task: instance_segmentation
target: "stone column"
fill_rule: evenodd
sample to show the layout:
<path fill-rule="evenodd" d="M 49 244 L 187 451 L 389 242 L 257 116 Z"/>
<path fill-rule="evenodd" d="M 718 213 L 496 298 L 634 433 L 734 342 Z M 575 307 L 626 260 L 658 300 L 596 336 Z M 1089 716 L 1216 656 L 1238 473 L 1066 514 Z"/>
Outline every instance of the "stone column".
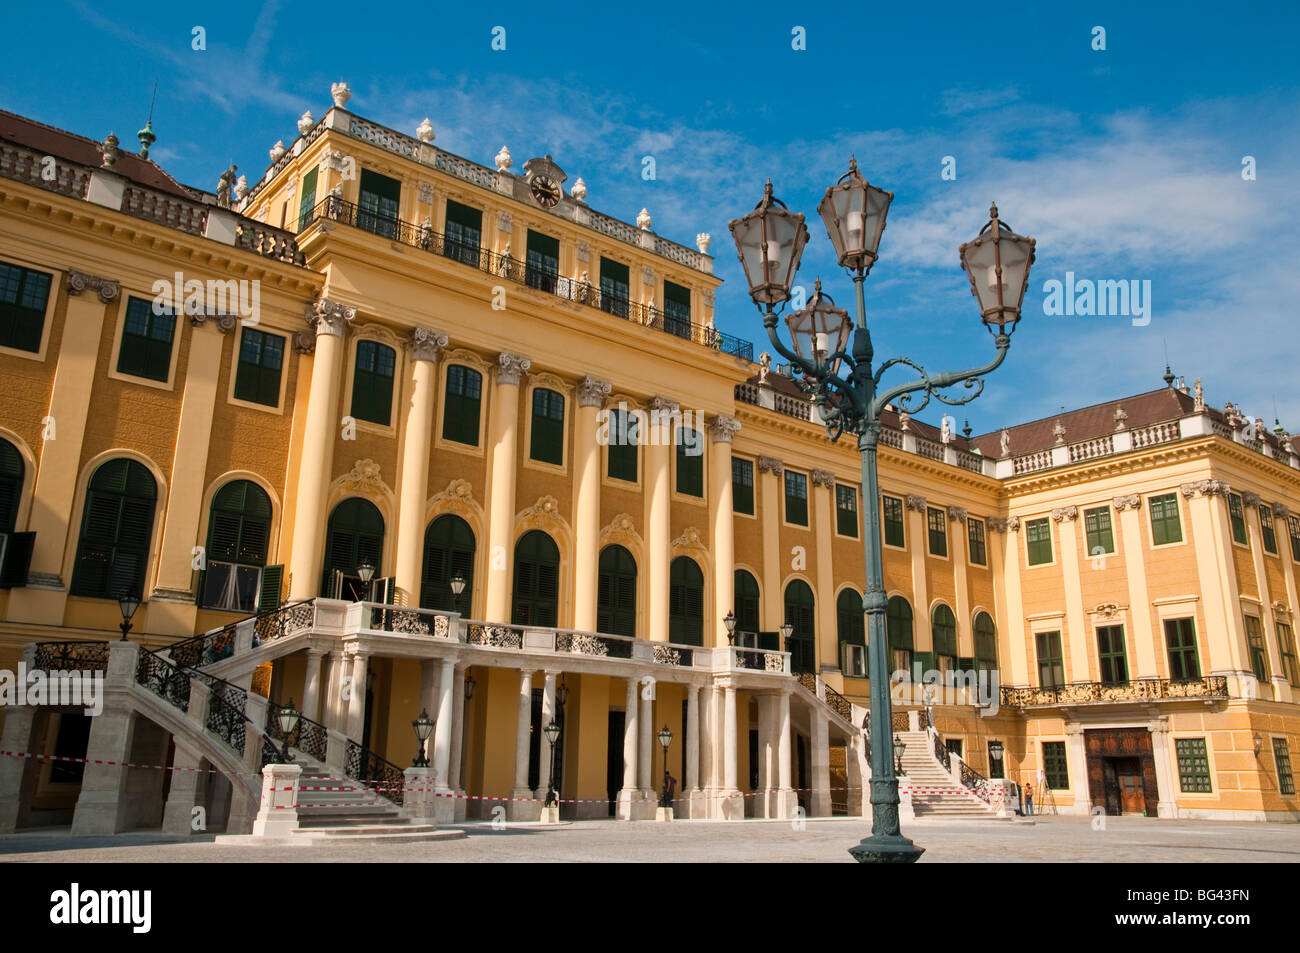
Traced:
<path fill-rule="evenodd" d="M 1208 648 L 1207 673 L 1234 676 L 1250 670 L 1241 609 L 1240 592 L 1233 560 L 1232 540 L 1228 507 L 1229 486 L 1221 481 L 1206 480 L 1184 487 L 1182 493 L 1187 498 L 1193 535 L 1196 541 L 1195 550 L 1199 588 L 1203 605 Z M 1164 635 L 1162 631 L 1159 636 L 1163 644 Z M 1195 495 L 1188 496 L 1189 487 Z"/>
<path fill-rule="evenodd" d="M 777 716 L 778 738 L 778 769 L 777 816 L 784 818 L 794 817 L 798 803 L 792 780 L 792 764 L 793 732 L 790 707 L 790 691 L 781 691 L 777 697 L 778 712 Z"/>
<path fill-rule="evenodd" d="M 441 660 L 437 659 L 428 659 L 421 662 L 421 685 L 419 703 L 420 709 L 436 718 L 438 714 L 438 683 Z"/>
<path fill-rule="evenodd" d="M 201 807 L 207 774 L 200 770 L 203 760 L 200 754 L 181 741 L 176 739 L 168 795 L 164 808 L 161 830 L 166 834 L 188 835 L 205 832 L 206 828 L 194 829 L 194 807 Z"/>
<path fill-rule="evenodd" d="M 611 382 L 587 376 L 578 385 L 578 405 L 575 423 L 573 468 L 574 476 L 574 513 L 575 535 L 574 566 L 575 585 L 574 628 L 586 631 L 595 631 L 597 621 L 597 591 L 599 552 L 601 478 L 600 469 L 600 447 L 597 441 L 598 415 L 612 388 Z"/>
<path fill-rule="evenodd" d="M 727 633 L 723 617 L 734 608 L 734 524 L 732 470 L 732 439 L 742 425 L 736 418 L 724 415 L 716 415 L 708 420 L 708 430 L 712 444 L 708 490 L 714 569 L 713 591 L 714 595 L 712 628 L 715 634 L 712 644 L 716 646 L 728 645 Z M 710 627 L 706 622 L 706 634 Z"/>
<path fill-rule="evenodd" d="M 352 679 L 349 690 L 348 711 L 348 737 L 360 744 L 363 735 L 367 698 L 367 683 L 368 653 L 358 651 L 352 658 Z"/>
<path fill-rule="evenodd" d="M 759 510 L 761 517 L 762 546 L 761 627 L 769 631 L 777 630 L 784 620 L 784 606 L 781 582 L 783 578 L 782 567 L 783 554 L 780 546 L 781 516 L 781 501 L 783 493 L 783 463 L 776 458 L 760 456 L 757 461 L 758 472 Z"/>
<path fill-rule="evenodd" d="M 638 719 L 639 736 L 638 741 L 638 784 L 643 800 L 649 798 L 652 804 L 657 798 L 657 788 L 652 770 L 654 749 L 657 744 L 654 726 L 654 705 L 655 685 L 643 682 L 640 697 L 640 711 Z"/>
<path fill-rule="evenodd" d="M 30 812 L 40 762 L 33 758 L 0 756 L 0 834 L 13 833 L 17 827 L 25 822 Z M 7 751 L 33 752 L 36 708 L 28 706 L 6 708 L 2 734 L 0 738 L 0 749 Z M 25 651 L 23 656 L 27 658 L 30 653 Z"/>
<path fill-rule="evenodd" d="M 513 533 L 514 529 L 520 378 L 532 366 L 528 357 L 501 351 L 496 366 L 496 384 L 490 409 L 488 517 L 489 553 L 485 608 L 485 620 L 507 624 L 511 617 L 510 607 L 513 573 Z"/>
<path fill-rule="evenodd" d="M 992 548 L 994 578 L 1002 577 L 1001 594 L 1003 598 L 998 635 L 999 667 L 1010 669 L 1010 684 L 1016 686 L 1029 686 L 1029 674 L 1024 613 L 1021 593 L 1019 539 L 1020 522 L 1018 517 L 989 519 L 988 524 L 990 531 L 1001 536 L 1001 545 Z"/>
<path fill-rule="evenodd" d="M 816 588 L 815 611 L 815 631 L 819 645 L 815 646 L 815 658 L 819 666 L 839 668 L 834 569 L 832 547 L 835 536 L 835 478 L 830 471 L 815 469 L 811 473 L 811 513 L 815 536 L 815 580 Z"/>
<path fill-rule="evenodd" d="M 773 696 L 766 694 L 759 694 L 756 699 L 757 703 L 758 760 L 757 771 L 758 788 L 754 793 L 754 817 L 772 817 L 775 813 L 777 799 L 775 790 L 777 780 L 772 769 L 775 761 L 775 727 L 776 715 L 772 704 Z M 751 765 L 751 776 L 756 772 Z"/>
<path fill-rule="evenodd" d="M 396 582 L 399 604 L 419 606 L 429 464 L 437 396 L 437 360 L 440 350 L 448 344 L 448 335 L 418 326 L 410 332 L 412 375 L 410 396 L 402 429 L 396 550 Z"/>
<path fill-rule="evenodd" d="M 728 679 L 720 683 L 724 694 L 723 705 L 723 766 L 722 789 L 719 793 L 719 816 L 725 819 L 738 819 L 744 817 L 744 807 L 737 784 L 737 701 L 735 684 Z"/>
<path fill-rule="evenodd" d="M 343 698 L 345 679 L 348 675 L 349 661 L 341 650 L 331 650 L 327 656 L 329 662 L 326 695 L 322 703 L 322 723 L 329 729 L 345 733 L 347 728 L 347 700 Z M 351 691 L 349 687 L 349 699 Z"/>
<path fill-rule="evenodd" d="M 952 531 L 950 535 L 950 553 L 954 578 L 955 610 L 957 621 L 957 653 L 959 658 L 974 658 L 973 622 L 970 603 L 968 562 L 969 534 L 968 511 L 960 507 L 949 506 L 947 510 L 948 524 Z M 955 704 L 964 700 L 957 697 L 958 689 L 952 689 Z M 985 556 L 986 564 L 988 559 L 988 544 L 986 533 Z M 978 699 L 972 696 L 969 701 L 974 702 Z"/>
<path fill-rule="evenodd" d="M 520 673 L 520 684 L 517 712 L 515 760 L 515 783 L 511 794 L 511 798 L 528 799 L 533 798 L 533 792 L 528 783 L 530 752 L 530 741 L 533 670 L 523 669 Z M 535 811 L 537 805 L 526 801 L 512 801 L 508 813 L 512 820 L 521 820 L 530 817 Z"/>
<path fill-rule="evenodd" d="M 129 763 L 137 716 L 130 706 L 130 697 L 138 661 L 139 644 L 131 641 L 110 642 L 110 655 L 103 690 L 103 710 L 91 722 L 84 774 L 72 821 L 72 835 L 97 835 L 117 833 L 123 831 L 131 807 L 125 797 L 129 771 L 125 764 Z"/>
<path fill-rule="evenodd" d="M 671 546 L 671 502 L 670 491 L 673 421 L 679 414 L 679 404 L 657 396 L 649 402 L 648 440 L 641 440 L 646 446 L 645 482 L 647 571 L 648 634 L 652 641 L 669 641 L 669 617 Z"/>
<path fill-rule="evenodd" d="M 833 799 L 830 787 L 829 744 L 829 726 L 827 716 L 822 712 L 816 712 L 812 718 L 811 759 L 811 793 L 808 814 L 814 817 L 830 817 L 832 812 L 831 803 Z"/>
<path fill-rule="evenodd" d="M 77 544 L 68 524 L 75 500 L 82 463 L 83 440 L 90 415 L 91 394 L 98 379 L 96 368 L 104 327 L 105 305 L 119 297 L 118 281 L 71 270 L 67 274 L 67 310 L 57 359 L 46 357 L 54 377 L 43 433 L 48 439 L 33 451 L 39 458 L 27 529 L 36 533 L 26 586 L 10 590 L 7 620 L 62 626 L 68 581 L 62 578 L 66 545 Z M 50 294 L 57 295 L 57 287 L 51 286 Z M 97 294 L 84 294 L 90 288 Z"/>
<path fill-rule="evenodd" d="M 700 794 L 699 774 L 700 756 L 700 712 L 699 699 L 700 687 L 694 684 L 686 684 L 687 713 L 685 763 L 685 774 L 682 793 L 687 800 L 687 817 L 699 817 L 696 811 L 696 803 Z"/>
<path fill-rule="evenodd" d="M 904 501 L 907 518 L 907 538 L 911 567 L 913 622 L 913 650 L 933 652 L 933 638 L 929 612 L 929 595 L 926 563 L 928 556 L 928 501 L 920 495 L 907 495 Z M 921 689 L 917 685 L 911 683 L 912 700 L 916 701 Z"/>
<path fill-rule="evenodd" d="M 1091 802 L 1088 782 L 1085 738 L 1083 726 L 1078 724 L 1065 724 L 1067 758 L 1070 786 L 1073 796 L 1073 804 L 1071 813 L 1085 815 L 1091 813 Z M 1041 813 L 1044 808 L 1043 800 L 1045 792 L 1036 775 L 1033 780 L 1035 785 L 1035 813 Z M 1041 746 L 1039 752 L 1034 752 L 1038 756 L 1041 772 Z"/>
<path fill-rule="evenodd" d="M 638 764 L 638 745 L 639 680 L 635 677 L 626 678 L 627 685 L 623 752 L 624 758 L 624 772 L 622 789 L 618 792 L 616 810 L 617 816 L 624 821 L 637 819 L 640 794 L 637 788 Z"/>
<path fill-rule="evenodd" d="M 308 649 L 305 654 L 306 661 L 301 711 L 303 715 L 315 721 L 320 721 L 319 705 L 320 701 L 322 651 L 313 649 Z"/>
<path fill-rule="evenodd" d="M 701 792 L 705 800 L 703 809 L 704 815 L 691 815 L 714 817 L 715 798 L 719 782 L 718 766 L 720 762 L 718 747 L 717 707 L 714 687 L 711 680 L 702 685 L 702 703 L 700 707 L 700 728 Z"/>
<path fill-rule="evenodd" d="M 468 703 L 465 698 L 465 686 L 466 666 L 458 665 L 455 669 L 453 684 L 453 722 L 449 785 L 452 790 L 457 796 L 451 800 L 453 807 L 453 822 L 462 822 L 466 817 L 468 804 L 463 796 L 464 792 L 462 773 L 464 757 L 465 711 Z"/>
<path fill-rule="evenodd" d="M 552 762 L 551 746 L 545 735 L 545 727 L 554 720 L 556 704 L 556 684 L 558 672 L 553 671 L 545 671 L 544 676 L 542 711 L 540 728 L 542 733 L 539 744 L 539 778 L 535 796 L 544 800 L 550 783 Z M 557 739 L 557 744 L 562 744 L 563 739 Z"/>
<path fill-rule="evenodd" d="M 291 576 L 290 599 L 296 601 L 318 595 L 323 561 L 327 498 L 332 469 L 333 450 L 341 420 L 339 409 L 345 347 L 343 339 L 346 327 L 355 319 L 356 309 L 322 298 L 315 305 L 308 316 L 308 324 L 314 327 L 316 335 L 309 396 L 303 431 L 300 474 L 297 490 L 289 571 Z"/>
<path fill-rule="evenodd" d="M 1069 670 L 1066 676 L 1066 682 L 1094 680 L 1088 664 L 1088 646 L 1090 635 L 1083 605 L 1081 572 L 1079 558 L 1080 543 L 1077 537 L 1078 508 L 1073 505 L 1052 509 L 1051 518 L 1057 524 L 1059 550 L 1065 591 L 1066 627 L 1063 650 L 1069 657 Z"/>
<path fill-rule="evenodd" d="M 1281 660 L 1276 635 L 1276 620 L 1272 609 L 1273 597 L 1266 568 L 1259 508 L 1264 505 L 1258 495 L 1251 493 L 1244 493 L 1243 500 L 1253 567 L 1256 579 L 1257 595 L 1260 602 L 1259 620 L 1261 626 L 1270 685 L 1273 690 L 1272 699 L 1280 702 L 1279 692 L 1289 688 L 1289 682 L 1282 673 Z M 1275 520 L 1274 532 L 1275 548 L 1282 556 L 1281 562 L 1290 563 L 1282 549 L 1288 542 L 1285 522 L 1279 534 Z M 1247 642 L 1247 668 L 1253 669 L 1250 663 L 1249 645 Z M 1271 697 L 1261 692 L 1261 697 Z"/>
<path fill-rule="evenodd" d="M 1176 800 L 1176 793 L 1170 742 L 1168 718 L 1161 717 L 1153 720 L 1149 725 L 1152 738 L 1153 756 L 1158 792 L 1157 816 L 1161 818 L 1174 818 L 1178 816 Z"/>
<path fill-rule="evenodd" d="M 1140 495 L 1133 494 L 1114 499 L 1113 504 L 1118 513 L 1125 557 L 1125 567 L 1131 604 L 1130 621 L 1135 652 L 1134 678 L 1159 678 L 1159 670 L 1151 620 L 1152 612 L 1144 564 L 1139 554 L 1143 553 L 1141 528 L 1142 506 Z"/>
<path fill-rule="evenodd" d="M 440 660 L 435 730 L 433 742 L 432 765 L 436 775 L 436 784 L 439 790 L 449 789 L 450 762 L 454 724 L 453 708 L 455 701 L 453 693 L 454 673 L 454 661 L 448 658 Z"/>

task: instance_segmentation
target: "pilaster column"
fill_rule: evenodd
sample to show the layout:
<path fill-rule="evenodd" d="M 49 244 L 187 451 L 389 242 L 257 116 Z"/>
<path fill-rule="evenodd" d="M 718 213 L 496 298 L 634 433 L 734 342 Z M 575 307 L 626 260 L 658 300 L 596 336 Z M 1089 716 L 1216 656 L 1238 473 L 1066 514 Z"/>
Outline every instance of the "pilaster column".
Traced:
<path fill-rule="evenodd" d="M 739 818 L 744 816 L 744 803 L 738 796 L 737 777 L 738 773 L 737 758 L 737 701 L 735 684 L 727 679 L 721 685 L 723 693 L 723 773 L 718 815 L 725 819 Z"/>
<path fill-rule="evenodd" d="M 775 811 L 777 779 L 773 769 L 776 758 L 776 715 L 771 694 L 759 694 L 756 698 L 758 743 L 757 750 L 757 765 L 751 765 L 750 775 L 757 775 L 757 789 L 754 793 L 754 817 L 772 817 Z M 751 731 L 756 726 L 751 724 Z"/>
<path fill-rule="evenodd" d="M 625 680 L 627 684 L 625 714 L 623 753 L 624 767 L 622 787 L 617 796 L 617 816 L 624 820 L 636 819 L 637 805 L 640 795 L 637 789 L 638 757 L 638 714 L 639 682 L 636 677 L 630 677 Z"/>
<path fill-rule="evenodd" d="M 914 650 L 933 652 L 933 636 L 930 625 L 928 583 L 926 572 L 926 561 L 928 554 L 928 529 L 927 522 L 928 500 L 918 495 L 907 495 L 904 500 L 907 517 L 907 538 L 910 542 L 908 548 L 911 566 L 914 623 L 913 640 Z M 921 635 L 924 631 L 927 641 L 922 645 Z"/>
<path fill-rule="evenodd" d="M 367 685 L 368 653 L 358 652 L 352 658 L 352 677 L 348 718 L 348 735 L 351 739 L 360 743 L 364 730 L 364 723 L 367 700 Z"/>
<path fill-rule="evenodd" d="M 1240 603 L 1240 592 L 1234 563 L 1228 503 L 1229 487 L 1220 481 L 1207 480 L 1190 485 L 1182 491 L 1188 502 L 1192 532 L 1196 541 L 1195 553 L 1208 650 L 1208 674 L 1236 675 L 1250 670 Z"/>
<path fill-rule="evenodd" d="M 399 485 L 399 507 L 396 542 L 396 582 L 399 603 L 414 606 L 419 605 L 423 555 L 424 520 L 437 385 L 436 363 L 440 350 L 448 344 L 448 335 L 418 326 L 410 332 L 411 376 L 410 397 L 402 427 L 402 444 Z"/>
<path fill-rule="evenodd" d="M 643 689 L 639 696 L 640 702 L 638 752 L 639 757 L 638 784 L 643 796 L 653 795 L 654 787 L 652 772 L 653 747 L 656 743 L 654 735 L 654 690 L 657 686 L 643 684 Z"/>
<path fill-rule="evenodd" d="M 290 599 L 295 601 L 319 595 L 327 518 L 326 509 L 335 439 L 340 421 L 339 413 L 345 329 L 355 319 L 356 309 L 321 297 L 309 312 L 306 320 L 316 334 L 309 395 L 305 418 L 289 570 L 291 576 Z"/>
<path fill-rule="evenodd" d="M 1118 513 L 1125 555 L 1125 567 L 1132 610 L 1130 616 L 1136 653 L 1134 678 L 1159 678 L 1156 648 L 1151 623 L 1152 609 L 1142 555 L 1141 519 L 1142 504 L 1140 495 L 1132 494 L 1113 499 L 1113 505 Z"/>
<path fill-rule="evenodd" d="M 686 770 L 683 782 L 685 795 L 689 795 L 699 791 L 700 740 L 700 712 L 699 699 L 700 687 L 693 684 L 686 684 L 687 704 L 686 749 Z"/>
<path fill-rule="evenodd" d="M 457 665 L 454 670 L 452 701 L 453 717 L 448 785 L 455 791 L 460 791 L 462 787 L 461 769 L 462 771 L 465 700 L 465 685 L 466 665 Z"/>
<path fill-rule="evenodd" d="M 438 689 L 432 764 L 435 772 L 435 784 L 439 791 L 450 790 L 450 765 L 454 724 L 453 708 L 455 703 L 453 688 L 454 669 L 455 665 L 453 659 L 443 659 L 439 664 Z"/>
<path fill-rule="evenodd" d="M 544 798 L 550 784 L 551 774 L 551 747 L 545 735 L 545 727 L 553 722 L 555 716 L 557 671 L 545 671 L 544 679 L 542 711 L 540 728 L 543 732 L 539 744 L 539 779 L 535 797 Z M 563 744 L 563 737 L 557 739 L 557 744 Z"/>
<path fill-rule="evenodd" d="M 815 657 L 819 665 L 839 669 L 833 552 L 832 546 L 835 535 L 835 477 L 830 471 L 815 469 L 811 471 L 813 524 L 815 531 L 815 571 L 816 593 L 815 602 L 817 643 Z"/>
<path fill-rule="evenodd" d="M 320 721 L 319 709 L 320 699 L 322 659 L 323 654 L 320 650 L 308 649 L 305 654 L 306 658 L 306 666 L 301 711 L 307 717 L 315 721 Z"/>
<path fill-rule="evenodd" d="M 1272 607 L 1273 597 L 1269 584 L 1263 545 L 1259 508 L 1263 504 L 1257 494 L 1243 494 L 1243 500 L 1252 560 L 1260 606 L 1259 620 L 1262 627 L 1270 684 L 1276 680 L 1287 681 L 1282 675 L 1280 654 L 1278 650 L 1276 635 L 1276 622 Z M 1284 523 L 1282 527 L 1283 531 L 1279 535 L 1275 521 L 1274 532 L 1279 554 L 1288 541 Z M 1280 700 L 1275 689 L 1274 700 Z M 1283 562 L 1289 561 L 1283 554 Z M 1249 644 L 1246 659 L 1249 660 Z"/>
<path fill-rule="evenodd" d="M 1051 517 L 1058 527 L 1058 539 L 1065 593 L 1066 611 L 1066 644 L 1070 662 L 1070 669 L 1066 681 L 1092 681 L 1088 663 L 1088 641 L 1090 637 L 1083 605 L 1079 555 L 1080 546 L 1077 536 L 1078 508 L 1073 505 L 1052 509 Z"/>
<path fill-rule="evenodd" d="M 1169 726 L 1167 717 L 1153 719 L 1149 726 L 1152 737 L 1152 746 L 1158 793 L 1157 816 L 1163 818 L 1177 818 L 1176 793 L 1169 739 Z"/>
<path fill-rule="evenodd" d="M 1073 813 L 1087 815 L 1091 813 L 1091 801 L 1088 783 L 1085 739 L 1082 724 L 1065 724 L 1067 759 L 1070 786 L 1073 796 Z M 1042 812 L 1043 785 L 1039 784 L 1035 777 L 1035 813 Z M 1041 768 L 1041 744 L 1039 750 L 1033 753 L 1038 757 Z"/>
<path fill-rule="evenodd" d="M 1011 684 L 1017 686 L 1029 686 L 1029 672 L 1024 613 L 1021 591 L 1021 570 L 1018 533 L 1021 524 L 1018 517 L 993 518 L 988 521 L 989 529 L 1000 536 L 1001 544 L 992 547 L 995 578 L 1002 578 L 1001 593 L 1003 600 L 999 629 L 999 664 L 1003 666 L 1004 652 L 1009 652 Z"/>
<path fill-rule="evenodd" d="M 950 531 L 950 554 L 953 572 L 957 622 L 957 651 L 959 657 L 974 658 L 973 624 L 969 593 L 968 562 L 969 533 L 968 512 L 964 508 L 949 506 L 946 511 Z M 985 557 L 987 562 L 987 540 L 986 536 L 986 552 Z"/>
<path fill-rule="evenodd" d="M 713 646 L 727 645 L 727 631 L 722 619 L 734 606 L 734 525 L 732 471 L 732 442 L 734 434 L 740 430 L 742 424 L 736 418 L 724 415 L 716 415 L 708 420 L 708 430 L 712 444 L 710 464 L 709 497 L 709 509 L 714 565 Z"/>
<path fill-rule="evenodd" d="M 760 456 L 757 461 L 759 476 L 759 506 L 761 515 L 762 548 L 761 615 L 761 627 L 768 631 L 776 630 L 784 622 L 784 612 L 782 586 L 781 513 L 781 500 L 783 493 L 783 463 L 776 458 Z"/>
<path fill-rule="evenodd" d="M 36 533 L 26 586 L 9 591 L 8 620 L 62 626 L 68 582 L 62 576 L 66 546 L 76 538 L 68 526 L 76 495 L 83 447 L 104 324 L 106 305 L 118 297 L 118 281 L 69 270 L 67 274 L 68 300 L 61 343 L 55 367 L 44 434 L 54 437 L 31 449 L 38 456 L 33 501 L 26 529 Z M 58 290 L 52 286 L 49 294 L 56 295 Z M 83 293 L 92 288 L 97 294 Z"/>
<path fill-rule="evenodd" d="M 587 376 L 577 385 L 578 403 L 575 424 L 573 469 L 574 475 L 574 511 L 575 533 L 574 568 L 575 584 L 574 629 L 594 632 L 597 622 L 599 542 L 600 520 L 600 449 L 597 438 L 599 412 L 612 389 L 611 382 Z"/>
<path fill-rule="evenodd" d="M 511 797 L 520 798 L 532 798 L 532 791 L 528 784 L 528 775 L 530 752 L 530 738 L 533 670 L 523 669 L 520 673 L 520 684 L 517 708 L 516 745 L 515 752 L 515 782 Z"/>
<path fill-rule="evenodd" d="M 489 569 L 486 590 L 485 617 L 488 621 L 508 623 L 511 616 L 510 608 L 513 555 L 520 377 L 532 366 L 529 358 L 503 351 L 498 357 L 495 373 L 496 382 L 489 414 L 489 476 L 488 503 Z"/>
<path fill-rule="evenodd" d="M 777 813 L 782 818 L 793 817 L 797 804 L 797 797 L 792 788 L 792 732 L 789 691 L 781 691 L 777 697 L 777 719 L 778 739 L 777 766 L 778 770 Z"/>
<path fill-rule="evenodd" d="M 647 539 L 647 556 L 649 639 L 656 641 L 667 641 L 669 637 L 670 567 L 671 563 L 671 506 L 670 491 L 672 439 L 672 423 L 680 413 L 678 403 L 662 397 L 655 397 L 648 404 L 648 443 L 646 447 L 645 492 Z"/>
<path fill-rule="evenodd" d="M 811 760 L 811 796 L 809 800 L 809 815 L 816 817 L 830 817 L 832 812 L 831 803 L 833 798 L 830 788 L 829 753 L 829 727 L 827 715 L 817 711 L 812 719 Z"/>

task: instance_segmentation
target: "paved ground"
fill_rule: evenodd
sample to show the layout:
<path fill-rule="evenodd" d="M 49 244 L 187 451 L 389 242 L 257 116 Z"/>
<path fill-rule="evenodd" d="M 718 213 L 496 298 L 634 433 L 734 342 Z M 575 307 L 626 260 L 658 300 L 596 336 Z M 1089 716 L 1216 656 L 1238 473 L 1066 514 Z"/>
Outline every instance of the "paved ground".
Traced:
<path fill-rule="evenodd" d="M 63 828 L 0 837 L 0 862 L 265 862 L 269 861 L 370 862 L 747 862 L 852 862 L 846 850 L 869 832 L 869 825 L 857 819 L 808 821 L 803 831 L 781 822 L 676 822 L 669 824 L 586 821 L 559 828 L 530 831 L 526 825 L 495 831 L 488 825 L 466 825 L 470 836 L 461 840 L 400 845 L 364 845 L 287 848 L 215 845 L 210 835 L 182 842 L 144 833 L 110 838 L 73 838 Z M 1093 830 L 1090 818 L 1047 817 L 1034 822 L 915 821 L 904 832 L 926 850 L 921 863 L 956 862 L 1300 862 L 1300 825 L 1157 820 L 1140 818 L 1106 818 L 1106 830 Z"/>

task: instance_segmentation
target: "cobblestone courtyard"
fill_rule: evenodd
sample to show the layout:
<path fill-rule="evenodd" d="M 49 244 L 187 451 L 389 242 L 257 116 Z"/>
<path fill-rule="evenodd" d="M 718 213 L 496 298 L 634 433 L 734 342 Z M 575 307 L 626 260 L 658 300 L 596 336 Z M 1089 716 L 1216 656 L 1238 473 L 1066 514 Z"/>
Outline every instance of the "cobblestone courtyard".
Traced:
<path fill-rule="evenodd" d="M 46 830 L 0 837 L 0 862 L 305 862 L 639 862 L 643 863 L 774 862 L 785 863 L 852 862 L 846 850 L 869 832 L 869 824 L 858 820 L 809 821 L 801 831 L 786 823 L 753 821 L 737 823 L 679 822 L 669 824 L 584 821 L 559 828 L 531 829 L 525 824 L 494 831 L 488 824 L 467 824 L 468 838 L 442 842 L 286 848 L 214 844 L 211 835 L 187 841 L 168 840 L 146 833 L 107 838 L 73 838 L 64 830 Z M 1093 830 L 1090 818 L 1047 817 L 1033 823 L 916 821 L 907 825 L 904 832 L 927 851 L 920 863 L 965 862 L 1300 862 L 1300 825 L 1157 820 L 1141 818 L 1107 818 L 1104 830 Z"/>

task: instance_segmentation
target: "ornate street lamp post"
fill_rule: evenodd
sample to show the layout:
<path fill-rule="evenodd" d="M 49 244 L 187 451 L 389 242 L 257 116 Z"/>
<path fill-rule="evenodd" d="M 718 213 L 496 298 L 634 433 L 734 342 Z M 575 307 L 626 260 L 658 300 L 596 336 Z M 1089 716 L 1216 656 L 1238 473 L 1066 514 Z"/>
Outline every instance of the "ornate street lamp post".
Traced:
<path fill-rule="evenodd" d="M 358 565 L 357 574 L 365 588 L 365 595 L 363 601 L 370 602 L 372 597 L 371 584 L 376 570 L 374 566 L 368 562 Z"/>
<path fill-rule="evenodd" d="M 458 573 L 451 579 L 449 584 L 453 593 L 456 611 L 463 614 L 461 607 L 461 596 L 467 584 L 466 579 Z"/>
<path fill-rule="evenodd" d="M 729 610 L 723 620 L 725 626 L 728 634 L 728 645 L 735 645 L 735 631 L 737 620 L 733 611 Z"/>
<path fill-rule="evenodd" d="M 123 593 L 118 599 L 122 622 L 118 625 L 122 633 L 121 641 L 127 641 L 127 636 L 132 627 L 132 619 L 141 602 L 140 597 L 129 593 Z"/>
<path fill-rule="evenodd" d="M 666 724 L 657 735 L 658 740 L 662 747 L 664 760 L 664 772 L 661 795 L 658 807 L 671 809 L 672 803 L 669 791 L 668 751 L 673 738 L 673 734 Z"/>
<path fill-rule="evenodd" d="M 951 405 L 966 404 L 983 390 L 982 376 L 996 369 L 1005 358 L 1020 310 L 1034 254 L 1035 240 L 1017 235 L 998 219 L 996 207 L 978 237 L 958 248 L 984 323 L 994 338 L 996 357 L 986 365 L 968 370 L 930 375 L 916 362 L 904 357 L 889 359 L 873 370 L 874 351 L 865 318 L 864 280 L 876 259 L 892 193 L 868 185 L 851 158 L 849 171 L 827 193 L 818 207 L 841 266 L 848 269 L 856 286 L 856 325 L 850 328 L 848 315 L 817 288 L 809 305 L 786 318 L 795 347 L 783 345 L 777 330 L 780 306 L 789 300 L 791 286 L 808 235 L 802 214 L 792 212 L 774 197 L 770 180 L 756 209 L 729 224 L 750 289 L 773 348 L 791 364 L 797 386 L 809 393 L 832 442 L 846 432 L 856 435 L 861 462 L 866 583 L 863 604 L 867 616 L 871 723 L 886 727 L 870 734 L 872 834 L 850 851 L 859 862 L 913 862 L 924 852 L 899 832 L 897 768 L 892 749 L 888 664 L 876 456 L 883 409 L 892 402 L 908 413 L 917 413 L 934 398 Z M 917 380 L 880 390 L 881 375 L 896 365 L 908 365 L 920 374 Z M 962 396 L 947 396 L 938 392 L 961 382 L 969 392 Z"/>
<path fill-rule="evenodd" d="M 292 764 L 293 760 L 290 754 L 290 737 L 299 725 L 301 714 L 294 706 L 292 697 L 287 707 L 279 709 L 276 717 L 282 738 L 282 752 L 280 756 L 283 764 Z"/>
<path fill-rule="evenodd" d="M 426 768 L 430 765 L 427 755 L 427 742 L 435 727 L 435 723 L 429 716 L 426 709 L 422 709 L 418 718 L 411 723 L 418 741 L 417 753 L 412 763 L 412 767 Z"/>
<path fill-rule="evenodd" d="M 550 721 L 542 731 L 550 744 L 550 772 L 548 782 L 548 791 L 544 803 L 544 807 L 558 806 L 558 799 L 555 789 L 556 745 L 561 733 L 561 727 L 554 721 Z"/>

